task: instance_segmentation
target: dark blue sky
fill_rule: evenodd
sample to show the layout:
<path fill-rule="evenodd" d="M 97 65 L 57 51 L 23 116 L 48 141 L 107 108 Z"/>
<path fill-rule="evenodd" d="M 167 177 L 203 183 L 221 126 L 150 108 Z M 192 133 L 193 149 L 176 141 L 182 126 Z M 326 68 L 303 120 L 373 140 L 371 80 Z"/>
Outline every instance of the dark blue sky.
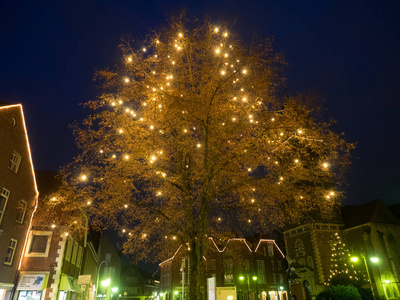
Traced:
<path fill-rule="evenodd" d="M 289 89 L 291 93 L 316 90 L 325 96 L 328 115 L 337 120 L 336 130 L 346 132 L 347 140 L 358 143 L 353 166 L 348 178 L 346 203 L 359 203 L 379 198 L 388 204 L 400 201 L 400 141 L 399 137 L 400 87 L 400 1 L 245 1 L 150 1 L 8 1 L 0 0 L 0 100 L 23 104 L 32 148 L 35 167 L 39 169 L 55 169 L 71 160 L 75 149 L 72 132 L 67 125 L 85 115 L 79 104 L 100 94 L 92 80 L 94 70 L 113 65 L 120 58 L 117 46 L 121 36 L 130 32 L 139 41 L 150 30 L 165 24 L 167 15 L 184 7 L 189 10 L 189 14 L 201 17 L 206 14 L 216 21 L 224 20 L 230 23 L 235 22 L 233 30 L 249 41 L 254 31 L 261 37 L 274 37 L 274 49 L 284 52 L 290 64 L 287 71 Z"/>

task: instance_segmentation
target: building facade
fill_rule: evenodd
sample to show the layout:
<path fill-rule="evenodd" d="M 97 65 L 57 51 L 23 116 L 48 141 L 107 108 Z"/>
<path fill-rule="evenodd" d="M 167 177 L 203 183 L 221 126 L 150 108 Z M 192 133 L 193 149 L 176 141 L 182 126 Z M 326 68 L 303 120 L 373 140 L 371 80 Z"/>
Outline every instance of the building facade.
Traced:
<path fill-rule="evenodd" d="M 286 277 L 286 265 L 285 256 L 274 240 L 270 239 L 259 239 L 255 242 L 250 242 L 243 238 L 232 238 L 223 243 L 209 237 L 207 251 L 203 258 L 205 266 L 200 286 L 203 299 L 207 299 L 207 286 L 206 282 L 207 278 L 215 278 L 216 287 L 236 287 L 238 299 L 242 300 L 249 299 L 258 299 L 283 300 L 288 299 L 288 287 Z M 183 246 L 179 247 L 174 255 L 160 264 L 161 271 L 160 292 L 165 300 L 182 299 L 182 293 L 184 293 L 184 298 L 188 300 L 188 286 L 190 282 L 190 276 L 187 275 L 190 268 L 190 261 Z"/>
<path fill-rule="evenodd" d="M 358 206 L 344 206 L 341 212 L 341 221 L 337 223 L 315 222 L 310 222 L 285 231 L 284 236 L 290 273 L 291 292 L 298 300 L 307 299 L 314 299 L 329 283 L 329 279 L 332 274 L 332 267 L 331 258 L 334 253 L 333 241 L 338 233 L 343 239 L 344 246 L 348 255 L 348 264 L 355 271 L 360 272 L 366 281 L 361 288 L 367 291 L 372 291 L 375 299 L 400 299 L 399 291 L 400 257 L 400 222 L 381 201 L 377 200 Z"/>
<path fill-rule="evenodd" d="M 25 247 L 32 215 L 36 208 L 38 193 L 32 162 L 28 137 L 23 112 L 22 105 L 18 104 L 14 105 L 7 105 L 0 102 L 0 154 L 0 263 L 0 300 L 7 300 L 11 298 L 14 291 L 19 272 L 21 257 Z"/>
<path fill-rule="evenodd" d="M 137 300 L 144 300 L 155 299 L 159 292 L 159 280 L 154 279 L 154 277 L 144 271 L 139 269 L 133 265 L 130 265 L 124 269 L 124 270 L 121 274 L 120 287 L 119 292 L 120 296 L 124 299 Z"/>

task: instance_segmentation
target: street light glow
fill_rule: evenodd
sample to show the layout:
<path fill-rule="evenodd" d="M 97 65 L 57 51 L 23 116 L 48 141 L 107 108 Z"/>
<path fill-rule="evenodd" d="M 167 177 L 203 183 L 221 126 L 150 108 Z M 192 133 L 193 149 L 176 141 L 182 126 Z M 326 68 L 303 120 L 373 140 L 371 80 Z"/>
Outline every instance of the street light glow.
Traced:
<path fill-rule="evenodd" d="M 373 263 L 377 263 L 379 260 L 379 258 L 377 257 L 371 257 L 370 259 Z"/>

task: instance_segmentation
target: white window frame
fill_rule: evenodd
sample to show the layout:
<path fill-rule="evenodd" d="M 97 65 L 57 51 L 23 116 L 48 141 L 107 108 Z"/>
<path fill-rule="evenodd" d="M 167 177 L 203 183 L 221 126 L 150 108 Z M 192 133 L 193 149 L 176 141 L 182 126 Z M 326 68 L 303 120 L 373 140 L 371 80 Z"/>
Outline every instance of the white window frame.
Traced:
<path fill-rule="evenodd" d="M 265 264 L 264 260 L 258 260 L 256 261 L 257 265 L 257 270 L 265 270 Z"/>
<path fill-rule="evenodd" d="M 18 242 L 16 239 L 10 239 L 10 243 L 7 249 L 7 251 L 10 249 L 12 249 L 12 254 L 10 262 L 5 261 L 4 264 L 7 265 L 12 265 L 13 260 L 16 250 Z M 12 245 L 13 243 L 14 241 L 14 245 Z"/>
<path fill-rule="evenodd" d="M 13 153 L 12 158 L 10 160 L 10 164 L 9 169 L 15 173 L 17 174 L 22 158 L 22 157 L 19 153 L 14 150 Z"/>
<path fill-rule="evenodd" d="M 27 208 L 28 202 L 24 200 L 20 200 L 20 202 L 21 202 L 23 206 L 23 210 L 22 210 L 18 212 L 16 222 L 20 224 L 23 224 Z M 22 217 L 21 220 L 18 220 L 18 215 L 19 217 L 20 213 L 22 213 Z"/>
<path fill-rule="evenodd" d="M 1 224 L 8 201 L 10 195 L 10 191 L 5 188 L 2 188 L 0 195 L 0 197 L 6 198 L 5 199 L 3 210 L 0 210 L 0 224 Z"/>
<path fill-rule="evenodd" d="M 281 260 L 277 260 L 277 268 L 278 270 L 282 270 L 282 261 Z"/>
<path fill-rule="evenodd" d="M 50 248 L 50 245 L 52 237 L 52 232 L 50 231 L 31 231 L 29 237 L 25 253 L 26 258 L 27 257 L 48 257 L 49 252 Z M 36 252 L 30 253 L 30 249 L 32 244 L 33 238 L 35 235 L 40 236 L 48 236 L 47 242 L 46 249 L 45 253 L 40 253 Z"/>

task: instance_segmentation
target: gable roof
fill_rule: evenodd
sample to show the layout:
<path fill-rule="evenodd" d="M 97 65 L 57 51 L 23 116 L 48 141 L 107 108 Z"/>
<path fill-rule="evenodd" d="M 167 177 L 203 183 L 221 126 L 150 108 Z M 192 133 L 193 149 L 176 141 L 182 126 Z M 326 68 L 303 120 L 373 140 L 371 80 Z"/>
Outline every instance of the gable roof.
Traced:
<path fill-rule="evenodd" d="M 343 206 L 342 211 L 343 218 L 346 228 L 349 228 L 357 226 L 368 223 L 375 223 L 396 224 L 400 224 L 400 222 L 391 212 L 385 205 L 381 200 L 375 200 L 358 206 L 350 205 Z"/>

